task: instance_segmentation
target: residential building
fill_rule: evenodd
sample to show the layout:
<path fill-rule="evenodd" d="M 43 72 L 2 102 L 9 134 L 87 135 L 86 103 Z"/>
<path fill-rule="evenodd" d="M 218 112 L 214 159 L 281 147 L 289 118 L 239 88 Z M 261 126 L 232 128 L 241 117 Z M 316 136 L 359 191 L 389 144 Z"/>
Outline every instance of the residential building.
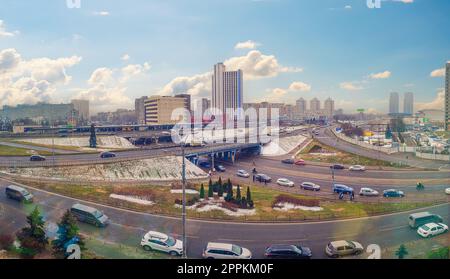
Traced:
<path fill-rule="evenodd" d="M 389 114 L 398 114 L 399 112 L 399 94 L 396 92 L 392 92 L 390 93 L 389 104 Z"/>
<path fill-rule="evenodd" d="M 312 98 L 314 99 L 310 100 L 310 112 L 313 114 L 320 114 L 321 106 L 320 101 L 316 98 Z"/>
<path fill-rule="evenodd" d="M 404 103 L 403 110 L 404 114 L 408 115 L 412 115 L 414 112 L 414 95 L 412 92 L 408 92 L 404 94 Z"/>
<path fill-rule="evenodd" d="M 296 102 L 296 112 L 297 116 L 304 116 L 306 114 L 307 108 L 307 104 L 305 99 L 301 97 Z"/>
<path fill-rule="evenodd" d="M 74 110 L 74 106 L 72 103 L 68 104 L 58 104 L 40 103 L 31 105 L 25 104 L 21 104 L 14 107 L 12 106 L 5 105 L 1 111 L 0 109 L 0 117 L 7 119 L 11 121 L 26 119 L 32 119 L 37 124 L 44 124 L 46 123 L 51 125 L 56 124 L 63 124 L 74 123 L 78 118 L 78 111 Z"/>
<path fill-rule="evenodd" d="M 329 98 L 325 100 L 324 105 L 324 113 L 326 117 L 332 118 L 334 114 L 335 107 L 334 100 L 333 100 L 330 98 Z"/>

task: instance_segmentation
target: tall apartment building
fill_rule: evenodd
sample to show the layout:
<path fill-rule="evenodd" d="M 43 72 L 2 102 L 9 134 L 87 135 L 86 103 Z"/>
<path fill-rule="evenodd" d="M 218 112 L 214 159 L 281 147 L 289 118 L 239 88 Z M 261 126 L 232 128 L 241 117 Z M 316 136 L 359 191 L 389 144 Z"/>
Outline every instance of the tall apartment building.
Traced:
<path fill-rule="evenodd" d="M 411 92 L 406 92 L 404 95 L 403 110 L 404 114 L 412 115 L 414 112 L 414 94 Z"/>
<path fill-rule="evenodd" d="M 173 111 L 178 108 L 185 108 L 185 98 L 181 97 L 163 96 L 152 96 L 145 100 L 145 125 L 153 125 L 174 124 L 178 123 L 181 119 L 181 118 L 173 120 L 171 119 Z"/>
<path fill-rule="evenodd" d="M 148 98 L 147 96 L 143 96 L 140 98 L 135 99 L 135 111 L 137 124 L 145 124 L 146 120 L 145 109 L 145 100 L 149 99 Z"/>
<path fill-rule="evenodd" d="M 316 114 L 316 113 L 320 113 L 321 107 L 320 100 L 316 99 L 318 98 L 312 98 L 314 99 L 310 100 L 310 109 L 311 113 Z"/>
<path fill-rule="evenodd" d="M 306 100 L 305 99 L 301 97 L 296 102 L 296 113 L 298 116 L 302 116 L 306 114 L 307 106 Z"/>
<path fill-rule="evenodd" d="M 89 121 L 90 117 L 89 102 L 89 100 L 85 100 L 73 99 L 71 102 L 75 110 L 78 111 L 78 115 L 81 121 L 81 122 L 85 122 Z"/>
<path fill-rule="evenodd" d="M 329 98 L 325 100 L 324 105 L 324 114 L 328 117 L 330 118 L 333 117 L 335 108 L 334 100 L 333 100 L 330 98 Z"/>
<path fill-rule="evenodd" d="M 445 130 L 450 131 L 450 61 L 446 63 L 445 85 L 445 120 L 444 118 L 445 126 Z"/>
<path fill-rule="evenodd" d="M 243 108 L 243 74 L 242 70 L 232 71 L 226 71 L 226 67 L 223 63 L 219 63 L 214 66 L 214 70 L 212 78 L 212 109 L 215 114 L 221 113 L 225 114 L 227 109 L 235 109 Z"/>
<path fill-rule="evenodd" d="M 392 114 L 398 114 L 399 112 L 399 94 L 396 92 L 392 92 L 390 93 L 389 104 L 389 113 Z"/>

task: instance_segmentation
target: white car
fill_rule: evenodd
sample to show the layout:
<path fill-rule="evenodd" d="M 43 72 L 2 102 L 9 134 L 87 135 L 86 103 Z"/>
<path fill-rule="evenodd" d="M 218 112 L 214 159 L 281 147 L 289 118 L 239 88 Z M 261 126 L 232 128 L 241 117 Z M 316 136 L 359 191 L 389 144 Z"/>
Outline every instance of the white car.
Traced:
<path fill-rule="evenodd" d="M 360 189 L 359 195 L 362 196 L 378 196 L 379 194 L 379 192 L 373 189 L 365 187 L 364 187 Z"/>
<path fill-rule="evenodd" d="M 421 236 L 425 238 L 426 238 L 438 235 L 444 233 L 448 231 L 448 226 L 442 223 L 428 223 L 418 228 L 417 233 Z"/>
<path fill-rule="evenodd" d="M 448 189 L 445 189 L 445 193 L 448 195 L 450 195 L 450 188 L 446 188 Z"/>
<path fill-rule="evenodd" d="M 238 170 L 236 174 L 237 176 L 247 178 L 251 175 L 246 171 L 244 170 Z"/>
<path fill-rule="evenodd" d="M 252 259 L 252 253 L 247 249 L 233 244 L 221 243 L 209 242 L 203 252 L 202 256 L 206 259 Z"/>
<path fill-rule="evenodd" d="M 300 188 L 306 190 L 316 191 L 320 191 L 320 186 L 314 183 L 310 182 L 303 182 L 302 184 L 301 182 Z"/>
<path fill-rule="evenodd" d="M 284 178 L 280 178 L 277 180 L 277 184 L 281 186 L 289 187 L 293 187 L 295 185 L 294 182 L 289 180 L 289 179 Z"/>
<path fill-rule="evenodd" d="M 365 171 L 365 167 L 360 165 L 353 165 L 349 167 L 349 171 Z"/>
<path fill-rule="evenodd" d="M 163 233 L 153 231 L 149 231 L 149 232 L 145 234 L 141 241 L 141 245 L 145 251 L 150 251 L 155 250 L 167 253 L 173 256 L 181 256 L 183 253 L 183 242 L 174 238 Z"/>

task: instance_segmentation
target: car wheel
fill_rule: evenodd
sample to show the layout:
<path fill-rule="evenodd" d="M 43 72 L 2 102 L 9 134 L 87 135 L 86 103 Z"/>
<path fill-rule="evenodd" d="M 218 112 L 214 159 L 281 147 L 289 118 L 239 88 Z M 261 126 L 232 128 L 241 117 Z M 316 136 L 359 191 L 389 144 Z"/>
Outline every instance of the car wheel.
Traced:
<path fill-rule="evenodd" d="M 356 252 L 355 250 L 355 255 L 358 255 L 362 253 L 362 250 L 357 250 Z"/>
<path fill-rule="evenodd" d="M 179 256 L 179 254 L 175 251 L 171 251 L 170 250 L 169 255 L 174 256 Z"/>
<path fill-rule="evenodd" d="M 143 248 L 145 251 L 152 251 L 152 248 L 150 246 L 146 245 L 144 245 Z"/>

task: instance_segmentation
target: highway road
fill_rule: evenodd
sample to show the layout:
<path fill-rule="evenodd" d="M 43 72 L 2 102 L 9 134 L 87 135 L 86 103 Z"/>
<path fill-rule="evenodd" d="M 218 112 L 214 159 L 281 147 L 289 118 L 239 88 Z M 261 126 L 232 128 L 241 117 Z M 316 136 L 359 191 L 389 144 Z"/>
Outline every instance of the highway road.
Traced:
<path fill-rule="evenodd" d="M 412 153 L 401 153 L 387 154 L 373 150 L 366 149 L 361 147 L 344 141 L 337 138 L 332 132 L 329 128 L 323 128 L 319 130 L 319 135 L 315 137 L 318 141 L 326 145 L 331 146 L 344 151 L 373 159 L 377 159 L 389 162 L 397 163 L 401 163 L 409 166 L 418 168 L 435 169 L 439 169 L 445 171 L 450 171 L 450 162 L 437 161 L 431 160 L 427 160 L 415 157 Z"/>
<path fill-rule="evenodd" d="M 420 239 L 416 232 L 408 227 L 407 218 L 410 212 L 350 220 L 304 223 L 256 223 L 227 223 L 193 220 L 188 220 L 187 230 L 188 240 L 187 245 L 189 258 L 199 258 L 205 245 L 209 241 L 218 241 L 238 244 L 251 250 L 255 258 L 262 258 L 266 246 L 274 243 L 306 245 L 312 249 L 314 258 L 324 258 L 324 247 L 330 241 L 343 239 L 359 241 L 365 246 L 372 244 L 378 244 L 383 249 L 390 247 L 397 247 L 403 243 Z M 181 220 L 177 218 L 160 216 L 123 210 L 84 202 L 105 212 L 111 218 L 111 224 L 102 230 L 85 224 L 80 224 L 81 232 L 90 236 L 103 240 L 138 247 L 142 235 L 149 230 L 155 230 L 172 234 L 179 237 L 182 231 Z M 24 226 L 26 213 L 30 211 L 31 207 L 6 199 L 4 189 L 8 182 L 0 179 L 0 233 L 13 233 Z M 62 215 L 76 200 L 38 190 L 31 190 L 35 196 L 35 203 L 41 208 L 48 224 L 47 229 L 49 234 L 53 235 L 56 227 L 56 223 Z M 447 234 L 434 238 L 421 240 L 421 249 L 429 250 L 439 243 L 450 245 L 450 239 Z M 441 215 L 445 223 L 449 223 L 450 204 L 443 204 L 426 210 Z M 415 252 L 410 250 L 409 257 L 414 257 Z M 359 257 L 365 258 L 369 255 L 365 253 Z M 414 212 L 425 210 L 415 210 Z"/>

